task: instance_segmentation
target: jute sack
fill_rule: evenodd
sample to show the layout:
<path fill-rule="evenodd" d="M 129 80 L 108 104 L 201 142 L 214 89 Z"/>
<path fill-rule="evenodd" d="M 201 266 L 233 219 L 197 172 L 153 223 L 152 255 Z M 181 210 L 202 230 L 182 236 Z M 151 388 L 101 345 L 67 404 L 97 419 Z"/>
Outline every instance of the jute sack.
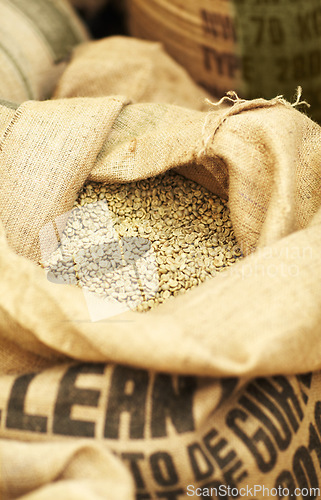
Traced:
<path fill-rule="evenodd" d="M 88 35 L 84 26 L 69 5 L 66 0 L 0 0 L 0 9 L 1 26 L 0 35 L 0 65 L 1 69 L 0 90 L 0 98 L 19 103 L 29 99 L 42 100 L 50 97 L 57 81 L 66 65 L 69 54 L 75 45 L 88 39 Z"/>
<path fill-rule="evenodd" d="M 44 498 L 40 488 L 47 484 L 48 498 L 55 499 L 53 461 L 65 469 L 68 450 L 59 455 L 59 447 L 80 445 L 86 439 L 88 444 L 114 452 L 130 470 L 136 486 L 123 475 L 129 498 L 151 498 L 187 499 L 192 496 L 215 497 L 215 492 L 195 488 L 220 487 L 250 488 L 258 500 L 268 495 L 253 486 L 297 488 L 320 488 L 320 352 L 321 270 L 320 241 L 320 127 L 282 99 L 243 101 L 233 94 L 227 100 L 229 107 L 214 106 L 206 112 L 157 103 L 130 103 L 123 97 L 76 97 L 56 95 L 56 100 L 43 102 L 29 101 L 17 107 L 0 106 L 0 163 L 2 171 L 0 206 L 0 334 L 0 430 L 3 448 L 11 440 L 44 442 L 26 444 L 24 457 L 29 454 L 28 468 L 19 465 L 18 457 L 3 450 L 0 472 L 7 498 Z M 199 181 L 221 196 L 229 197 L 234 230 L 248 257 L 234 267 L 186 294 L 162 305 L 146 314 L 130 312 L 92 324 L 82 290 L 49 282 L 43 270 L 34 263 L 40 256 L 39 231 L 52 221 L 59 228 L 85 178 L 108 182 L 125 182 L 154 175 L 172 168 Z M 73 477 L 77 493 L 83 485 L 78 476 L 98 478 L 91 452 L 84 453 L 82 468 L 68 467 L 62 479 Z M 97 478 L 88 488 L 87 498 L 124 498 L 127 493 L 104 489 Z M 50 460 L 45 474 L 38 471 L 44 457 L 36 446 L 50 447 Z M 60 496 L 73 499 L 69 484 L 61 482 Z M 321 495 L 316 491 L 309 491 L 310 499 Z M 111 468 L 105 478 L 113 476 Z M 282 490 L 278 496 L 289 496 Z M 14 485 L 21 482 L 19 492 Z"/>
<path fill-rule="evenodd" d="M 0 451 L 3 462 L 0 490 L 4 498 L 53 499 L 59 492 L 65 499 L 146 499 L 233 498 L 320 498 L 321 470 L 319 458 L 321 450 L 321 428 L 320 373 L 291 376 L 279 376 L 255 379 L 249 382 L 235 378 L 219 379 L 190 376 L 172 376 L 168 374 L 103 363 L 78 363 L 59 366 L 44 371 L 1 377 L 1 428 Z M 117 456 L 132 474 L 132 480 L 117 460 Z M 20 444 L 17 440 L 31 442 Z M 30 491 L 29 496 L 20 496 Z"/>
<path fill-rule="evenodd" d="M 258 2 L 254 0 L 201 0 L 196 2 L 191 0 L 127 0 L 129 27 L 132 35 L 151 40 L 163 42 L 166 49 L 181 65 L 185 67 L 196 81 L 207 88 L 216 97 L 220 98 L 231 88 L 244 98 L 252 99 L 258 97 L 271 98 L 278 94 L 283 94 L 290 100 L 293 95 L 293 89 L 300 85 L 304 87 L 306 97 L 311 104 L 311 115 L 317 120 L 321 120 L 320 88 L 321 84 L 321 54 L 320 47 L 321 25 L 321 6 L 319 0 L 284 0 L 280 2 Z"/>
<path fill-rule="evenodd" d="M 59 80 L 52 98 L 67 97 L 98 97 L 117 94 L 124 94 L 134 101 L 172 104 L 202 110 L 208 109 L 208 104 L 204 101 L 211 96 L 195 83 L 185 70 L 181 67 L 165 52 L 161 44 L 125 37 L 115 36 L 92 42 L 84 43 L 78 46 L 73 52 L 70 63 Z"/>

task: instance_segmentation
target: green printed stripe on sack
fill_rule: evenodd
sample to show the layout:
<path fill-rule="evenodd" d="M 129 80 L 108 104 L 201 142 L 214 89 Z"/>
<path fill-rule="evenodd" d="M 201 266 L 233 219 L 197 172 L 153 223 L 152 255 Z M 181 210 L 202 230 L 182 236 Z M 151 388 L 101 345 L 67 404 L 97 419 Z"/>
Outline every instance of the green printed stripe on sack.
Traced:
<path fill-rule="evenodd" d="M 1 42 L 0 43 L 0 49 L 10 61 L 19 75 L 21 80 L 23 83 L 27 93 L 28 99 L 34 99 L 34 97 L 29 81 L 27 77 L 24 73 L 21 67 L 18 62 L 15 58 Z"/>
<path fill-rule="evenodd" d="M 49 0 L 11 0 L 10 4 L 15 6 L 33 22 L 34 26 L 48 44 L 49 48 L 53 55 L 55 63 L 61 61 L 69 54 L 72 47 L 84 40 L 80 31 L 78 31 L 68 17 L 68 15 L 56 2 L 55 4 Z"/>
<path fill-rule="evenodd" d="M 1 106 L 15 110 L 19 107 L 19 104 L 8 101 L 0 98 L 0 106 Z"/>

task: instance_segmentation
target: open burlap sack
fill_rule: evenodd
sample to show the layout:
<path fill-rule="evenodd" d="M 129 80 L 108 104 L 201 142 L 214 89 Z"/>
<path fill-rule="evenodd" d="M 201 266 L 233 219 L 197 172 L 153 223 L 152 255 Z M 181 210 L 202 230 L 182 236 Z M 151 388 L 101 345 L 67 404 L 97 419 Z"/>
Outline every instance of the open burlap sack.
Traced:
<path fill-rule="evenodd" d="M 134 36 L 163 43 L 168 53 L 188 71 L 197 82 L 205 86 L 214 96 L 220 98 L 231 88 L 244 98 L 251 99 L 259 97 L 272 98 L 276 95 L 282 93 L 290 100 L 293 95 L 293 89 L 300 85 L 304 86 L 306 97 L 312 106 L 310 111 L 315 120 L 321 121 L 320 85 L 321 79 L 320 25 L 321 8 L 319 0 L 289 0 L 275 1 L 239 0 L 127 0 L 128 18 L 130 32 Z"/>
<path fill-rule="evenodd" d="M 128 104 L 123 98 L 80 98 L 42 102 L 26 102 L 14 112 L 2 139 L 0 159 L 2 171 L 0 212 L 9 245 L 4 240 L 1 251 L 3 290 L 11 289 L 11 293 L 3 293 L 4 334 L 8 340 L 38 355 L 59 353 L 88 361 L 111 359 L 118 362 L 176 372 L 213 375 L 259 375 L 275 373 L 294 373 L 319 368 L 317 337 L 319 314 L 319 237 L 318 225 L 320 197 L 318 165 L 320 161 L 320 127 L 282 100 L 237 102 L 227 110 L 206 113 L 170 106 L 154 104 Z M 255 252 L 228 272 L 146 315 L 128 313 L 129 323 L 116 322 L 106 336 L 106 325 L 80 323 L 87 318 L 81 291 L 51 284 L 44 277 L 43 271 L 21 256 L 36 260 L 40 255 L 38 239 L 40 228 L 71 208 L 78 189 L 86 177 L 105 182 L 127 181 L 157 174 L 169 168 L 175 168 L 196 178 L 223 196 L 228 194 L 235 234 L 246 253 Z M 28 292 L 21 301 L 21 283 L 25 283 Z M 163 330 L 176 340 L 170 344 Z M 309 338 L 315 342 L 315 350 L 310 349 Z M 8 117 L 8 109 L 4 109 L 4 117 Z"/>
<path fill-rule="evenodd" d="M 8 498 L 56 498 L 74 498 L 82 487 L 88 499 L 130 497 L 133 486 L 129 478 L 121 479 L 124 490 L 104 489 L 100 474 L 107 480 L 116 474 L 117 461 L 104 473 L 109 457 L 102 458 L 102 468 L 97 468 L 97 445 L 115 453 L 131 471 L 137 499 L 187 499 L 193 496 L 216 497 L 208 488 L 238 488 L 234 492 L 260 499 L 269 496 L 288 497 L 296 489 L 321 487 L 320 360 L 321 263 L 320 248 L 320 127 L 282 99 L 241 101 L 231 93 L 229 107 L 214 106 L 205 112 L 159 103 L 130 103 L 123 97 L 63 97 L 44 102 L 29 101 L 16 108 L 3 102 L 0 108 L 0 164 L 2 171 L 0 206 L 1 229 L 0 236 L 0 430 L 2 453 L 0 472 Z M 43 270 L 33 262 L 40 256 L 39 231 L 50 222 L 62 222 L 85 178 L 108 182 L 124 182 L 153 175 L 171 168 L 197 180 L 220 195 L 228 196 L 236 235 L 248 256 L 234 267 L 196 289 L 145 314 L 130 312 L 92 324 L 82 290 L 49 282 Z M 42 441 L 49 451 L 48 474 L 43 478 L 41 443 L 27 443 L 20 457 L 30 456 L 28 467 L 20 466 L 11 448 L 6 448 L 9 439 L 21 441 Z M 68 455 L 80 460 L 82 467 L 67 463 Z M 319 498 L 320 492 L 304 490 L 305 497 Z M 77 454 L 85 437 L 89 452 Z M 79 476 L 93 478 L 86 488 Z M 54 483 L 59 466 L 62 482 Z M 275 492 L 279 486 L 290 490 Z"/>
<path fill-rule="evenodd" d="M 29 99 L 42 100 L 50 97 L 57 81 L 65 67 L 70 53 L 74 46 L 88 39 L 88 34 L 84 26 L 66 0 L 0 0 L 0 9 L 1 28 L 0 33 L 0 65 L 1 69 L 0 88 L 0 98 L 19 103 Z"/>

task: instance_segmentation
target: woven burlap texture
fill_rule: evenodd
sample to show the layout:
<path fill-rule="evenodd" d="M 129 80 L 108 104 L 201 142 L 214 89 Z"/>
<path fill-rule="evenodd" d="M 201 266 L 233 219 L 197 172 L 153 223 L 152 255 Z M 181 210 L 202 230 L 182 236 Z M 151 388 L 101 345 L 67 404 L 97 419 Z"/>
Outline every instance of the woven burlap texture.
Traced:
<path fill-rule="evenodd" d="M 150 102 L 172 104 L 200 110 L 207 110 L 205 99 L 210 97 L 208 93 L 196 84 L 184 69 L 175 63 L 165 52 L 160 43 L 153 43 L 132 38 L 115 36 L 97 41 L 82 44 L 74 50 L 72 59 L 59 81 L 53 97 L 98 97 L 117 94 L 123 94 L 137 102 Z"/>
<path fill-rule="evenodd" d="M 3 174 L 3 183 L 1 189 L 4 197 L 0 203 L 1 219 L 7 229 L 10 244 L 20 253 L 34 260 L 40 257 L 39 242 L 39 232 L 45 223 L 69 211 L 77 194 L 87 177 L 110 129 L 125 101 L 123 98 L 111 98 L 88 100 L 79 99 L 39 102 L 28 101 L 19 107 L 5 133 L 1 146 L 2 165 L 6 165 Z M 45 157 L 52 158 L 45 169 Z M 13 159 L 12 150 L 18 151 L 17 157 Z"/>

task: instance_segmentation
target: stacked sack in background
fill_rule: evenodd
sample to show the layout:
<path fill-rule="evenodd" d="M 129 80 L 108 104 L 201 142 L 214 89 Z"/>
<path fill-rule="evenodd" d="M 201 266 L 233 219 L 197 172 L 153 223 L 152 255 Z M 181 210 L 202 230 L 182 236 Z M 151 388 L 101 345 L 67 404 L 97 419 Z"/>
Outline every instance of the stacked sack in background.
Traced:
<path fill-rule="evenodd" d="M 21 104 L 2 102 L 0 108 L 1 225 L 0 252 L 1 277 L 0 284 L 0 498 L 33 500 L 40 499 L 185 499 L 197 496 L 242 495 L 250 488 L 258 499 L 268 495 L 288 497 L 293 494 L 319 498 L 321 485 L 321 401 L 319 397 L 321 360 L 320 320 L 321 302 L 320 227 L 321 220 L 320 127 L 294 107 L 282 98 L 242 100 L 232 93 L 219 105 L 203 106 L 207 94 L 192 82 L 186 72 L 165 55 L 158 44 L 120 38 L 85 43 L 75 50 L 49 101 L 27 100 Z M 129 311 L 93 323 L 84 293 L 79 288 L 50 282 L 38 263 L 43 243 L 53 250 L 84 183 L 125 184 L 159 175 L 170 170 L 196 182 L 223 199 L 228 198 L 234 234 L 246 257 L 187 293 L 167 301 L 145 314 Z M 49 2 L 36 2 L 40 10 Z M 5 102 L 12 96 L 0 95 Z"/>
<path fill-rule="evenodd" d="M 78 44 L 88 39 L 88 32 L 65 0 L 47 1 L 30 1 L 12 0 L 8 1 L 2 0 L 0 4 L 1 27 L 0 36 L 0 62 L 1 68 L 0 91 L 0 98 L 19 103 L 33 99 L 40 100 L 50 98 L 56 82 L 63 70 L 73 47 Z"/>
<path fill-rule="evenodd" d="M 185 67 L 196 81 L 207 88 L 212 94 L 219 98 L 231 89 L 235 91 L 244 98 L 251 99 L 259 97 L 272 98 L 276 95 L 282 94 L 291 99 L 297 86 L 302 84 L 307 99 L 313 106 L 312 115 L 316 120 L 321 121 L 320 89 L 321 85 L 321 52 L 320 47 L 321 25 L 321 6 L 319 0 L 289 0 L 275 1 L 239 0 L 185 0 L 127 0 L 130 31 L 132 35 L 151 40 L 157 40 L 163 42 L 166 49 L 177 61 Z"/>

